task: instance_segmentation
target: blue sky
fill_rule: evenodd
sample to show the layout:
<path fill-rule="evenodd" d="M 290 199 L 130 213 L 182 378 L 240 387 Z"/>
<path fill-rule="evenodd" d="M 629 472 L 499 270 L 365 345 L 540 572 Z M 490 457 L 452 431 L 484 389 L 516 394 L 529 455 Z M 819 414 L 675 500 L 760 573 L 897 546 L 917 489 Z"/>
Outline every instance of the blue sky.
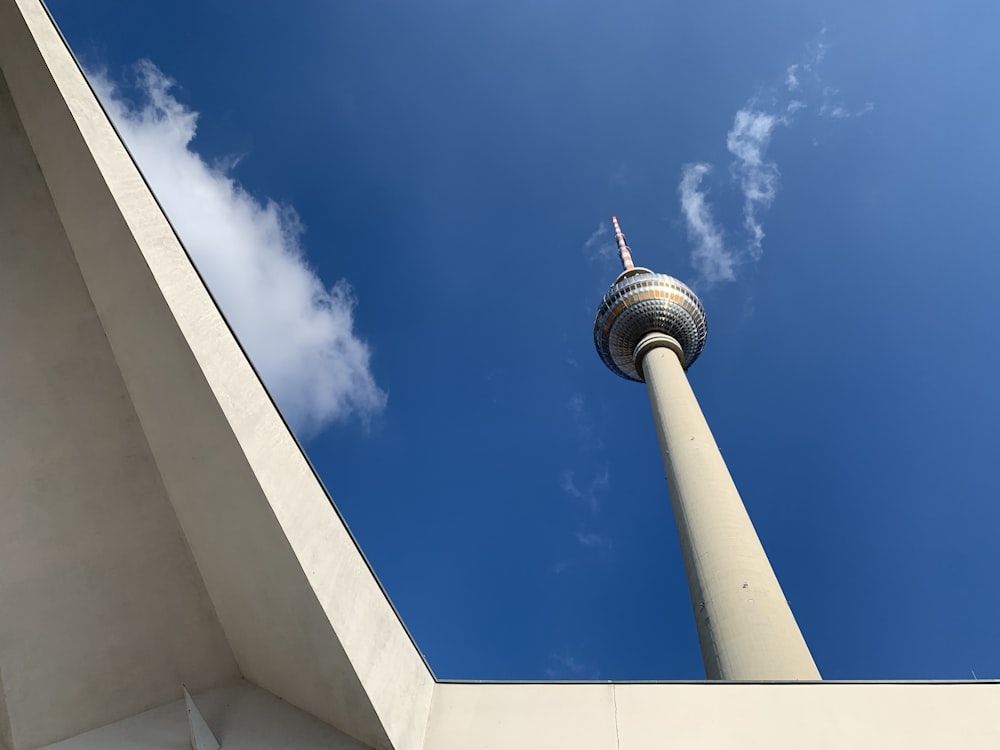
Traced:
<path fill-rule="evenodd" d="M 175 225 L 289 420 L 430 665 L 441 679 L 699 679 L 704 676 L 646 393 L 603 368 L 592 345 L 592 314 L 618 270 L 606 226 L 618 214 L 637 262 L 692 283 L 709 313 L 708 345 L 689 376 L 820 669 L 831 679 L 1000 678 L 1000 355 L 997 348 L 1000 216 L 1000 102 L 994 92 L 1000 66 L 1000 7 L 993 3 L 423 2 L 167 3 L 49 0 L 50 10 L 98 88 Z"/>

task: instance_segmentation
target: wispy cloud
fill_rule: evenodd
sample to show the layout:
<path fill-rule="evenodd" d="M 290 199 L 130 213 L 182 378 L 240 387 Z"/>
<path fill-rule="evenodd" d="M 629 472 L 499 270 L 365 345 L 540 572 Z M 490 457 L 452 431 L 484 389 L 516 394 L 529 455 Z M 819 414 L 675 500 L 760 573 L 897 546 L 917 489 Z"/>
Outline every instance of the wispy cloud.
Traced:
<path fill-rule="evenodd" d="M 611 540 L 605 536 L 595 532 L 577 531 L 576 538 L 579 543 L 585 546 L 603 551 L 610 551 L 612 544 Z"/>
<path fill-rule="evenodd" d="M 820 116 L 835 119 L 846 119 L 864 116 L 874 110 L 874 104 L 870 102 L 866 103 L 859 108 L 853 109 L 849 109 L 842 104 L 836 103 L 832 101 L 824 101 L 819 110 Z"/>
<path fill-rule="evenodd" d="M 602 220 L 583 245 L 584 254 L 588 261 L 595 262 L 604 262 L 613 261 L 617 255 L 617 247 L 612 236 L 610 226 Z"/>
<path fill-rule="evenodd" d="M 793 64 L 786 69 L 785 82 L 786 88 L 790 91 L 798 90 L 801 86 L 798 75 L 799 64 Z"/>
<path fill-rule="evenodd" d="M 701 183 L 711 169 L 710 165 L 703 163 L 685 165 L 679 187 L 680 202 L 687 229 L 688 236 L 693 245 L 691 256 L 692 264 L 702 280 L 711 283 L 734 280 L 736 258 L 733 252 L 726 247 L 721 229 L 716 222 L 706 198 L 706 192 L 701 190 Z"/>
<path fill-rule="evenodd" d="M 560 487 L 566 495 L 582 502 L 591 513 L 597 513 L 601 505 L 600 496 L 610 488 L 610 474 L 607 468 L 602 468 L 581 487 L 576 480 L 575 473 L 569 469 L 564 470 L 560 478 Z"/>
<path fill-rule="evenodd" d="M 571 468 L 564 468 L 558 476 L 559 489 L 578 507 L 578 531 L 573 535 L 577 543 L 588 550 L 596 550 L 604 554 L 610 552 L 612 545 L 611 539 L 602 533 L 591 529 L 598 522 L 603 499 L 611 489 L 611 476 L 608 467 L 600 463 L 602 443 L 595 430 L 583 395 L 575 392 L 570 398 L 567 405 L 582 453 L 599 454 L 596 462 L 592 454 L 585 469 L 578 472 Z M 558 572 L 564 571 L 567 567 L 562 567 Z"/>
<path fill-rule="evenodd" d="M 610 484 L 610 472 L 606 466 L 593 471 L 593 463 L 591 463 L 592 478 L 584 482 L 578 482 L 575 472 L 570 467 L 563 470 L 559 479 L 560 487 L 565 494 L 580 501 L 592 513 L 596 513 L 600 507 L 600 496 L 608 491 Z M 595 429 L 583 395 L 579 393 L 573 393 L 568 401 L 567 408 L 582 451 L 590 453 L 599 452 L 604 446 Z"/>
<path fill-rule="evenodd" d="M 560 488 L 568 495 L 575 498 L 581 498 L 583 493 L 576 485 L 573 471 L 567 468 L 563 473 L 560 480 Z"/>
<path fill-rule="evenodd" d="M 732 169 L 739 182 L 743 196 L 743 225 L 749 236 L 748 248 L 751 258 L 756 259 L 761 255 L 764 235 L 763 227 L 758 217 L 761 210 L 770 207 L 775 197 L 778 185 L 779 173 L 776 163 L 766 160 L 765 154 L 775 128 L 779 125 L 788 123 L 786 119 L 756 108 L 752 101 L 748 106 L 737 112 L 732 126 L 727 135 L 727 148 L 734 157 Z"/>
<path fill-rule="evenodd" d="M 806 43 L 804 53 L 799 61 L 786 68 L 784 82 L 787 91 L 798 91 L 805 85 L 818 82 L 820 79 L 817 68 L 824 60 L 829 50 L 829 44 L 826 40 L 828 31 L 824 26 L 811 41 Z"/>
<path fill-rule="evenodd" d="M 804 112 L 831 119 L 844 119 L 861 116 L 873 110 L 871 102 L 853 110 L 842 103 L 837 89 L 824 85 L 819 73 L 819 65 L 827 55 L 830 46 L 824 28 L 806 47 L 805 52 L 799 61 L 788 66 L 779 80 L 738 109 L 726 137 L 726 147 L 731 157 L 730 173 L 741 194 L 741 227 L 728 232 L 714 215 L 708 200 L 707 178 L 712 172 L 711 164 L 703 162 L 684 165 L 678 190 L 681 210 L 692 246 L 691 261 L 700 282 L 709 284 L 736 280 L 740 266 L 760 259 L 765 235 L 762 216 L 772 205 L 779 190 L 780 172 L 777 163 L 767 156 L 768 149 L 777 130 L 792 125 L 799 113 Z"/>
<path fill-rule="evenodd" d="M 823 62 L 831 46 L 827 41 L 828 30 L 824 25 L 813 39 L 805 44 L 806 50 L 803 63 L 803 69 L 810 73 L 814 73 L 816 66 Z"/>
<path fill-rule="evenodd" d="M 237 160 L 210 164 L 192 147 L 199 115 L 177 100 L 172 92 L 175 83 L 148 60 L 136 64 L 133 85 L 139 104 L 131 103 L 105 73 L 89 74 L 95 90 L 142 170 L 231 325 L 290 423 L 303 434 L 315 433 L 334 421 L 356 416 L 365 421 L 385 407 L 387 396 L 377 385 L 370 368 L 370 348 L 354 331 L 355 298 L 350 285 L 343 279 L 328 287 L 309 266 L 302 243 L 303 226 L 293 208 L 250 195 L 230 174 Z"/>
<path fill-rule="evenodd" d="M 544 671 L 547 678 L 555 680 L 588 680 L 600 678 L 600 670 L 594 665 L 578 657 L 564 653 L 559 654 L 550 654 Z"/>
<path fill-rule="evenodd" d="M 570 398 L 567 405 L 573 427 L 579 440 L 581 449 L 589 452 L 600 451 L 604 446 L 603 441 L 595 427 L 584 397 L 581 393 L 573 393 Z"/>

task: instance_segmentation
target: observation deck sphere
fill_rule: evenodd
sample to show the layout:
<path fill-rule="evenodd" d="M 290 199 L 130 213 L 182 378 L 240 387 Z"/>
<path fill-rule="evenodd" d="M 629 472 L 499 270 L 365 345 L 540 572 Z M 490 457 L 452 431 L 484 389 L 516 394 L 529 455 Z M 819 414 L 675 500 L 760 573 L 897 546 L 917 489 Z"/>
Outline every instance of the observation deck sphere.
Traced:
<path fill-rule="evenodd" d="M 703 350 L 707 335 L 707 322 L 704 309 L 694 292 L 682 282 L 670 276 L 656 273 L 644 268 L 635 268 L 622 273 L 604 296 L 596 315 L 594 330 L 595 345 L 602 360 L 613 372 L 626 379 L 642 382 L 643 378 L 636 368 L 633 354 L 641 339 L 649 333 L 658 332 L 671 336 L 679 343 L 684 355 L 682 364 L 685 370 L 690 367 Z"/>

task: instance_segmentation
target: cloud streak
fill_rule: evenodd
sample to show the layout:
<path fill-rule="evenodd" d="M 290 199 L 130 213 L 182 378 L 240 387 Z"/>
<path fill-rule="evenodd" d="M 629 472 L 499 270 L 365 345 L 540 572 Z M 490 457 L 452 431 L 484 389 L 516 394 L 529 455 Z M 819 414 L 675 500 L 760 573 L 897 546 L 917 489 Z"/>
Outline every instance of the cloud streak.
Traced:
<path fill-rule="evenodd" d="M 91 83 L 143 172 L 206 283 L 291 426 L 304 435 L 314 434 L 335 421 L 356 417 L 365 422 L 385 408 L 387 397 L 376 383 L 370 368 L 370 350 L 354 331 L 355 296 L 346 279 L 327 286 L 309 266 L 301 240 L 303 227 L 293 208 L 250 195 L 229 173 L 236 162 L 210 164 L 191 147 L 197 131 L 198 114 L 179 102 L 172 93 L 174 83 L 149 61 L 141 61 L 134 67 L 138 104 L 131 103 L 105 74 L 90 74 Z"/>
<path fill-rule="evenodd" d="M 594 665 L 571 654 L 560 653 L 558 654 L 550 654 L 544 671 L 547 678 L 551 680 L 577 680 L 586 679 L 590 680 L 597 679 L 600 675 L 600 670 Z"/>
<path fill-rule="evenodd" d="M 566 495 L 582 502 L 592 514 L 596 514 L 600 509 L 601 504 L 600 495 L 606 492 L 610 486 L 610 475 L 608 470 L 604 468 L 596 473 L 591 480 L 582 487 L 577 484 L 575 473 L 569 469 L 564 470 L 560 478 L 560 487 Z"/>
<path fill-rule="evenodd" d="M 583 245 L 583 250 L 588 262 L 605 262 L 613 260 L 617 257 L 617 247 L 612 237 L 610 228 L 606 222 L 601 221 L 593 232 Z"/>
<path fill-rule="evenodd" d="M 736 113 L 733 125 L 727 135 L 726 143 L 728 151 L 735 157 L 731 169 L 739 181 L 743 197 L 743 225 L 749 236 L 748 251 L 753 260 L 760 258 L 764 233 L 759 216 L 761 211 L 770 207 L 777 192 L 779 177 L 777 164 L 766 159 L 765 154 L 775 129 L 779 125 L 788 123 L 786 119 L 758 109 L 752 103 Z"/>
<path fill-rule="evenodd" d="M 806 48 L 803 58 L 785 69 L 783 76 L 768 89 L 745 103 L 736 113 L 726 136 L 726 148 L 731 158 L 729 169 L 730 175 L 741 196 L 741 227 L 727 232 L 712 210 L 705 185 L 712 173 L 712 165 L 707 162 L 691 163 L 683 166 L 678 190 L 681 212 L 691 244 L 691 262 L 698 276 L 697 281 L 708 285 L 735 280 L 741 266 L 760 260 L 765 234 L 762 217 L 775 201 L 780 185 L 780 173 L 777 163 L 768 157 L 768 150 L 778 128 L 791 126 L 800 112 L 837 120 L 863 116 L 873 110 L 871 102 L 858 109 L 850 109 L 840 101 L 838 89 L 823 85 L 818 69 L 829 49 L 824 28 Z"/>
<path fill-rule="evenodd" d="M 874 104 L 869 102 L 857 109 L 849 109 L 841 103 L 835 103 L 831 98 L 838 92 L 834 91 L 830 98 L 823 102 L 819 109 L 820 116 L 832 119 L 846 119 L 864 116 L 874 110 Z"/>
<path fill-rule="evenodd" d="M 798 76 L 799 64 L 793 64 L 786 69 L 785 83 L 786 87 L 789 91 L 794 91 L 801 88 L 801 84 Z"/>
<path fill-rule="evenodd" d="M 568 497 L 584 512 L 579 529 L 574 535 L 576 542 L 585 549 L 600 552 L 603 556 L 611 552 L 612 540 L 605 535 L 584 529 L 585 525 L 594 521 L 601 511 L 602 499 L 609 491 L 611 486 L 610 472 L 607 466 L 595 465 L 595 461 L 590 461 L 587 471 L 580 476 L 570 468 L 564 468 L 559 477 L 559 489 Z M 588 453 L 599 452 L 602 447 L 599 439 L 596 435 L 582 395 L 578 393 L 571 395 L 568 404 L 568 410 L 582 450 Z M 562 572 L 568 568 L 568 561 L 564 564 L 555 572 Z"/>
<path fill-rule="evenodd" d="M 687 164 L 683 169 L 682 179 L 678 189 L 682 212 L 686 225 L 689 239 L 692 243 L 691 261 L 700 278 L 709 283 L 734 280 L 736 260 L 734 253 L 726 247 L 721 229 L 715 221 L 705 192 L 701 190 L 701 183 L 712 168 L 708 163 Z"/>
<path fill-rule="evenodd" d="M 609 551 L 612 545 L 610 540 L 603 535 L 593 532 L 577 531 L 576 536 L 577 540 L 584 546 L 604 551 Z"/>

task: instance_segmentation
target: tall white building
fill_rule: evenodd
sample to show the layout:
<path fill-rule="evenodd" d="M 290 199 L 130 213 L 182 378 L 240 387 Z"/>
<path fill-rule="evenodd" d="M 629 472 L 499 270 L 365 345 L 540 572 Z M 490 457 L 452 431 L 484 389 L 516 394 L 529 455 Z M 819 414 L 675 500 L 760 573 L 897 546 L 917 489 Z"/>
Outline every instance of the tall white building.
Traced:
<path fill-rule="evenodd" d="M 0 0 L 0 717 L 0 744 L 7 750 L 58 750 L 331 748 L 415 750 L 638 749 L 671 745 L 723 748 L 839 747 L 1000 748 L 1000 683 L 707 682 L 703 683 L 465 684 L 435 680 L 234 338 L 40 1 Z"/>

